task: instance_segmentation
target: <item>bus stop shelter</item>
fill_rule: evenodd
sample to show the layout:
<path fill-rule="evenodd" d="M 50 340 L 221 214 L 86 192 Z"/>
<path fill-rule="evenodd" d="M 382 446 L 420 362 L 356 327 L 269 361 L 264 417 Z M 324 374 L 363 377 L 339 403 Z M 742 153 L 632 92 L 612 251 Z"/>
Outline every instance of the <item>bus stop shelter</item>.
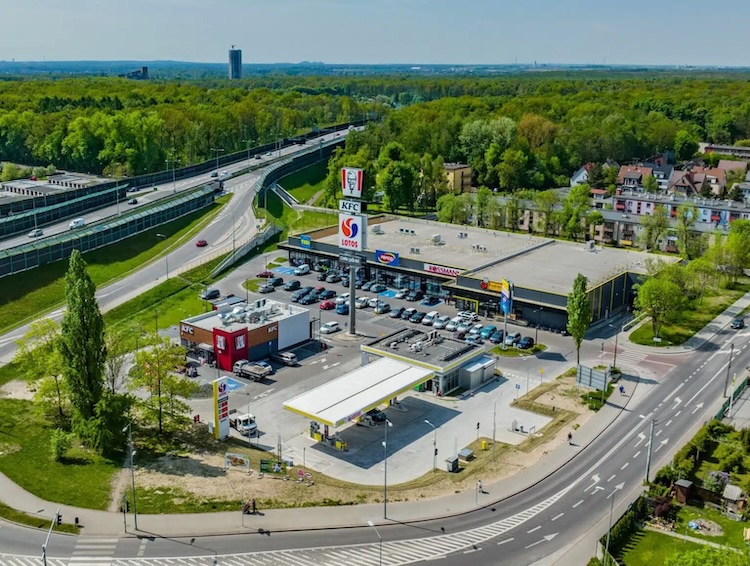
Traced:
<path fill-rule="evenodd" d="M 435 374 L 430 370 L 387 358 L 382 358 L 283 403 L 284 408 L 303 416 L 311 420 L 310 436 L 316 440 L 333 443 L 339 449 L 347 449 L 336 439 L 332 440 L 328 434 L 328 427 L 338 428 L 365 415 L 368 411 L 431 379 Z M 325 424 L 325 431 L 321 433 L 316 423 Z"/>

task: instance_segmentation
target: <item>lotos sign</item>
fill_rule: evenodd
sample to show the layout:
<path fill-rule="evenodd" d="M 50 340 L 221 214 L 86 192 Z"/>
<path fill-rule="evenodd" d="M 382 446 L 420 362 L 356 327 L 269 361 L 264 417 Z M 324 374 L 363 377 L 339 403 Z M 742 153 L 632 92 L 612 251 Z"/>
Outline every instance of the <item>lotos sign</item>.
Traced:
<path fill-rule="evenodd" d="M 345 250 L 358 251 L 362 251 L 366 246 L 366 217 L 357 215 L 339 214 L 339 247 Z"/>
<path fill-rule="evenodd" d="M 385 265 L 394 266 L 394 267 L 399 265 L 399 257 L 398 253 L 390 252 L 382 250 L 376 250 L 375 255 L 375 262 Z"/>
<path fill-rule="evenodd" d="M 437 265 L 434 264 L 424 263 L 424 271 L 440 275 L 451 277 L 456 277 L 460 274 L 462 270 L 460 269 Z"/>
<path fill-rule="evenodd" d="M 344 197 L 362 198 L 363 174 L 363 170 L 358 168 L 342 168 L 341 173 L 342 189 L 342 193 Z"/>

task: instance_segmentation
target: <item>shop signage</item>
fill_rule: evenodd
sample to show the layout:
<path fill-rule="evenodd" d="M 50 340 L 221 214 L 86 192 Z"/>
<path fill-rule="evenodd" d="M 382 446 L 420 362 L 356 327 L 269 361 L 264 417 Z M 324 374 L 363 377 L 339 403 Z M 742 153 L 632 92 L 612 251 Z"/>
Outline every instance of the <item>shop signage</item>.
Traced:
<path fill-rule="evenodd" d="M 241 334 L 235 338 L 235 349 L 238 350 L 242 349 L 246 347 L 246 336 L 243 334 Z"/>
<path fill-rule="evenodd" d="M 310 236 L 306 235 L 302 235 L 301 237 L 300 235 L 300 246 L 304 248 L 310 249 L 312 246 L 312 241 Z"/>
<path fill-rule="evenodd" d="M 223 336 L 216 336 L 216 345 L 218 349 L 218 350 L 223 351 L 227 349 L 226 344 L 226 338 Z"/>
<path fill-rule="evenodd" d="M 343 254 L 339 256 L 339 260 L 343 263 L 345 263 L 349 265 L 353 265 L 358 266 L 363 265 L 365 262 L 363 257 L 348 255 Z"/>
<path fill-rule="evenodd" d="M 268 327 L 267 326 L 267 331 L 269 334 L 272 333 L 277 332 L 278 328 L 278 326 L 277 325 L 273 325 Z"/>
<path fill-rule="evenodd" d="M 454 268 L 432 264 L 424 263 L 424 271 L 435 274 L 451 277 L 456 277 L 460 274 L 462 270 Z"/>
<path fill-rule="evenodd" d="M 353 214 L 360 214 L 366 210 L 366 204 L 362 202 L 358 201 L 344 200 L 339 200 L 339 209 L 341 212 L 345 212 Z"/>
<path fill-rule="evenodd" d="M 181 326 L 181 331 L 184 333 L 192 335 L 194 334 L 194 328 L 191 326 L 184 324 L 182 325 Z"/>
<path fill-rule="evenodd" d="M 342 168 L 341 173 L 342 189 L 342 193 L 344 197 L 362 198 L 363 175 L 364 171 L 358 168 Z"/>
<path fill-rule="evenodd" d="M 491 281 L 485 277 L 480 283 L 480 288 L 492 292 L 501 292 L 502 288 L 502 283 L 500 282 Z"/>
<path fill-rule="evenodd" d="M 513 284 L 510 280 L 502 279 L 500 285 L 501 283 L 500 296 L 500 307 L 502 312 L 506 315 L 510 314 L 512 310 L 512 305 L 514 289 Z"/>
<path fill-rule="evenodd" d="M 214 437 L 220 440 L 226 438 L 229 434 L 229 385 L 227 376 L 212 381 L 213 391 L 214 415 Z"/>
<path fill-rule="evenodd" d="M 399 259 L 399 254 L 397 253 L 381 250 L 376 250 L 375 255 L 375 261 L 380 264 L 392 266 L 398 266 L 400 262 Z"/>
<path fill-rule="evenodd" d="M 366 246 L 366 227 L 367 229 L 366 217 L 358 215 L 350 215 L 339 213 L 339 247 L 345 250 L 358 251 L 362 251 Z"/>

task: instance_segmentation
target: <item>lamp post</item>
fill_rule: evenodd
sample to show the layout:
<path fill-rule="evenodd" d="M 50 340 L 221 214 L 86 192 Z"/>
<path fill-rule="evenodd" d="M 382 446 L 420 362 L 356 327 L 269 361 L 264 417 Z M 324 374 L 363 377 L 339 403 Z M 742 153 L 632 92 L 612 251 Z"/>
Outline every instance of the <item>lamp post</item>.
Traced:
<path fill-rule="evenodd" d="M 210 151 L 212 151 L 216 153 L 215 160 L 216 158 L 216 170 L 218 174 L 219 164 L 219 153 L 221 153 L 225 151 L 225 149 L 223 148 L 211 148 Z"/>
<path fill-rule="evenodd" d="M 498 399 L 502 396 L 502 393 L 499 393 L 496 397 L 494 402 L 493 405 L 493 438 L 492 436 L 493 442 L 493 456 L 495 452 L 496 436 L 496 407 Z"/>
<path fill-rule="evenodd" d="M 138 530 L 137 521 L 136 491 L 135 488 L 134 465 L 134 456 L 136 453 L 133 442 L 132 435 L 132 421 L 127 426 L 122 429 L 122 432 L 128 431 L 128 441 L 130 453 L 130 459 L 131 479 L 133 503 L 134 523 L 134 527 L 136 531 Z"/>
<path fill-rule="evenodd" d="M 168 253 L 165 253 L 166 273 L 166 279 L 168 280 L 169 276 L 168 255 Z M 166 242 L 167 236 L 165 235 L 157 232 L 156 236 L 165 240 Z"/>
<path fill-rule="evenodd" d="M 246 143 L 247 157 L 248 162 L 250 159 L 250 144 L 251 144 L 253 140 L 249 139 L 247 139 L 241 140 Z"/>
<path fill-rule="evenodd" d="M 384 483 L 383 487 L 384 497 L 384 507 L 383 516 L 385 520 L 387 517 L 387 456 L 388 458 L 387 439 L 388 429 L 393 426 L 391 421 L 386 418 L 385 422 L 386 426 L 384 428 L 384 440 L 382 444 L 384 448 Z"/>
<path fill-rule="evenodd" d="M 540 319 L 541 315 L 539 314 L 538 314 L 536 318 L 535 338 L 534 343 L 537 344 L 538 342 L 538 331 L 540 323 Z M 543 307 L 540 307 L 532 312 L 536 313 L 534 314 L 539 313 L 543 310 Z"/>
<path fill-rule="evenodd" d="M 613 368 L 616 368 L 616 359 L 617 355 L 618 343 L 619 334 L 621 330 L 621 326 L 614 326 L 610 324 L 608 324 L 608 326 L 616 330 L 615 339 L 615 343 L 613 359 Z"/>
<path fill-rule="evenodd" d="M 382 561 L 383 541 L 382 537 L 374 524 L 372 520 L 368 520 L 367 524 L 374 529 L 379 540 L 379 565 L 382 566 Z"/>
<path fill-rule="evenodd" d="M 173 183 L 173 193 L 176 193 L 176 175 L 175 168 L 176 162 L 180 161 L 179 160 L 173 156 L 172 163 Z"/>
<path fill-rule="evenodd" d="M 436 459 L 437 461 L 437 449 L 436 445 L 437 435 L 437 427 L 428 420 L 425 419 L 424 422 L 433 428 L 434 433 L 433 436 L 433 473 L 436 472 L 437 466 Z"/>

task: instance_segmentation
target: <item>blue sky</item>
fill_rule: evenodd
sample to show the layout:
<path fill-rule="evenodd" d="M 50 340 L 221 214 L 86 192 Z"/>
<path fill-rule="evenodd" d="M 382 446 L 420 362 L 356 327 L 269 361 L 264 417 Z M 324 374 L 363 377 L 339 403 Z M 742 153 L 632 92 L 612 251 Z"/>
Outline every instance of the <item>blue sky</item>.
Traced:
<path fill-rule="evenodd" d="M 4 23 L 0 41 L 0 60 L 113 60 L 117 59 L 225 62 L 230 44 L 242 48 L 244 63 L 298 62 L 304 60 L 332 63 L 502 64 L 515 62 L 707 65 L 750 65 L 750 52 L 745 41 L 750 14 L 750 0 L 726 0 L 714 6 L 702 0 L 247 0 L 0 0 L 0 10 Z"/>

